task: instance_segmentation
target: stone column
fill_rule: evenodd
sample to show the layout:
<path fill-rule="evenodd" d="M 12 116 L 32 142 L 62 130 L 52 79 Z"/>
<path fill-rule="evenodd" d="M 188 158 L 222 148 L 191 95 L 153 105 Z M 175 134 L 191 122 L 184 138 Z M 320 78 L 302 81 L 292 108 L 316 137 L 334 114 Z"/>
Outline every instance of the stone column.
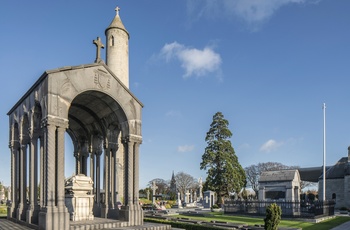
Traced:
<path fill-rule="evenodd" d="M 87 174 L 88 163 L 89 151 L 88 143 L 86 142 L 81 142 L 81 151 L 80 149 L 81 155 L 81 173 L 85 175 L 85 176 L 89 176 Z"/>
<path fill-rule="evenodd" d="M 131 206 L 132 204 L 133 206 L 133 192 L 134 186 L 133 188 L 134 182 L 133 184 L 134 175 L 133 177 L 134 169 L 134 160 L 133 145 L 134 143 L 129 140 L 127 143 L 127 154 L 128 152 L 127 161 L 127 186 L 128 196 L 127 199 L 127 205 Z"/>
<path fill-rule="evenodd" d="M 139 205 L 139 147 L 140 143 L 136 142 L 135 141 L 134 148 L 134 174 L 133 172 L 134 180 L 133 178 L 134 186 L 134 204 Z"/>
<path fill-rule="evenodd" d="M 37 143 L 37 137 L 33 137 L 31 140 L 30 150 L 29 169 L 29 204 L 26 216 L 26 222 L 29 223 L 35 223 L 37 220 L 38 214 L 37 193 L 37 184 L 38 186 L 37 179 L 37 150 L 38 152 Z"/>
<path fill-rule="evenodd" d="M 34 196 L 34 208 L 35 210 L 39 210 L 38 197 L 38 150 L 39 152 L 38 143 L 38 139 L 37 137 L 35 141 L 34 154 L 34 181 L 34 192 L 33 190 Z"/>
<path fill-rule="evenodd" d="M 129 175 L 133 173 L 130 159 L 130 155 L 132 154 L 131 146 L 129 140 L 129 138 L 122 138 L 124 159 L 124 176 L 123 180 L 124 188 L 123 194 L 124 198 L 124 203 L 119 212 L 119 219 L 123 221 L 128 221 L 132 226 L 131 222 L 132 224 L 134 218 L 132 217 L 133 213 L 132 198 L 132 175 Z"/>
<path fill-rule="evenodd" d="M 74 156 L 76 161 L 75 168 L 75 173 L 76 175 L 81 174 L 81 154 L 79 150 L 75 150 L 74 152 Z"/>
<path fill-rule="evenodd" d="M 133 175 L 134 189 L 134 205 L 136 206 L 135 208 L 134 221 L 135 225 L 142 225 L 143 223 L 143 210 L 139 203 L 139 146 L 141 142 L 142 141 L 138 142 L 136 141 L 134 145 L 134 171 Z"/>
<path fill-rule="evenodd" d="M 104 199 L 103 207 L 101 215 L 102 218 L 107 218 L 109 203 L 109 199 L 110 177 L 109 178 L 110 172 L 110 166 L 109 162 L 110 152 L 109 150 L 105 148 L 104 153 L 104 192 L 105 190 Z"/>
<path fill-rule="evenodd" d="M 45 154 L 44 169 L 45 174 L 44 176 L 45 186 L 43 186 L 45 196 L 44 205 L 39 214 L 39 229 L 54 230 L 65 229 L 69 229 L 69 214 L 64 203 L 64 133 L 66 128 L 67 122 L 56 119 L 49 118 L 44 120 L 44 131 L 45 141 L 44 145 L 45 147 L 44 156 Z"/>
<path fill-rule="evenodd" d="M 100 171 L 101 173 L 100 158 L 102 153 L 100 152 L 99 151 L 96 155 L 96 202 L 98 207 L 100 207 L 101 198 L 100 189 Z"/>
<path fill-rule="evenodd" d="M 96 181 L 94 175 L 95 159 L 94 159 L 95 157 L 93 153 L 92 152 L 91 150 L 90 152 L 90 177 L 94 184 L 95 186 Z M 94 190 L 92 190 L 92 194 L 94 194 Z"/>
<path fill-rule="evenodd" d="M 44 143 L 46 138 L 41 137 L 40 140 L 40 207 L 44 207 L 45 205 L 44 201 L 46 200 L 45 191 L 44 193 L 44 188 L 46 188 L 45 178 L 46 176 L 46 170 L 44 170 L 44 166 L 46 161 L 45 159 L 44 148 Z"/>
<path fill-rule="evenodd" d="M 25 220 L 26 216 L 26 197 L 27 177 L 26 173 L 27 169 L 26 159 L 27 151 L 27 145 L 23 144 L 22 145 L 20 150 L 19 167 L 19 172 L 20 170 L 19 179 L 19 202 L 17 210 L 17 219 L 20 220 Z"/>
<path fill-rule="evenodd" d="M 114 172 L 115 177 L 114 178 L 114 192 L 115 192 L 114 194 L 115 207 L 118 208 L 118 201 L 119 197 L 118 184 L 119 186 L 118 180 L 119 176 L 118 172 L 119 162 L 119 158 L 117 158 L 117 151 L 118 151 L 116 148 L 114 160 L 115 161 Z"/>
<path fill-rule="evenodd" d="M 142 209 L 138 203 L 139 202 L 134 203 L 136 199 L 138 200 L 138 195 L 139 194 L 135 195 L 138 190 L 138 185 L 136 185 L 134 180 L 137 180 L 136 183 L 138 183 L 138 175 L 136 177 L 135 173 L 139 174 L 138 173 L 138 147 L 136 147 L 136 143 L 141 138 L 137 136 L 131 135 L 128 137 L 123 139 L 124 149 L 126 149 L 124 156 L 126 160 L 125 164 L 126 166 L 124 171 L 126 172 L 126 182 L 124 190 L 126 190 L 125 204 L 120 211 L 120 219 L 123 220 L 128 221 L 131 226 L 138 225 L 143 225 L 143 213 Z M 137 159 L 134 158 L 137 157 Z"/>
<path fill-rule="evenodd" d="M 45 190 L 46 198 L 45 206 L 52 207 L 54 207 L 56 202 L 55 196 L 56 192 L 56 179 L 55 181 L 56 172 L 55 168 L 56 154 L 56 128 L 55 126 L 51 124 L 47 124 L 46 127 L 46 140 L 45 147 L 46 163 L 45 161 L 46 176 L 45 178 L 46 186 Z"/>
<path fill-rule="evenodd" d="M 61 127 L 57 127 L 57 157 L 56 155 L 57 166 L 56 170 L 57 176 L 57 180 L 56 184 L 57 188 L 57 206 L 60 211 L 67 211 L 66 207 L 65 206 L 65 190 L 64 186 L 65 182 L 64 173 L 65 169 L 64 166 L 65 160 L 64 162 L 65 152 L 65 133 L 67 125 L 61 123 Z"/>
<path fill-rule="evenodd" d="M 14 210 L 15 210 L 18 203 L 17 198 L 17 155 L 17 151 L 15 148 L 15 142 L 14 144 L 12 140 L 9 145 L 11 152 L 11 188 L 13 192 L 9 195 L 11 195 L 9 199 L 11 199 L 12 202 L 11 205 L 8 209 L 8 214 L 7 216 L 11 218 L 16 218 Z"/>
<path fill-rule="evenodd" d="M 115 177 L 116 179 L 116 171 L 115 167 L 116 155 L 116 149 L 112 149 L 111 154 L 110 164 L 111 170 L 111 179 L 110 177 L 111 185 L 111 194 L 110 201 L 111 199 L 110 208 L 113 209 L 115 208 L 116 201 L 115 200 L 116 186 L 114 185 L 116 185 L 115 181 L 116 183 Z"/>

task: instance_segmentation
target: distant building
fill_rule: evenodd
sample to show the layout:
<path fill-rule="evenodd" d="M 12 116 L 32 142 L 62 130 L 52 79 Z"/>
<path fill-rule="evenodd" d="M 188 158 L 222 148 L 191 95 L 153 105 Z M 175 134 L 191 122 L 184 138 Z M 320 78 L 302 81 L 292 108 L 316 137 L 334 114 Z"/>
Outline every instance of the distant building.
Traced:
<path fill-rule="evenodd" d="M 339 208 L 344 207 L 350 208 L 350 145 L 348 148 L 348 157 L 343 157 L 334 165 L 326 170 L 326 200 L 334 200 L 336 203 L 335 208 Z M 323 175 L 320 175 L 318 183 L 318 194 L 319 198 L 323 196 Z"/>

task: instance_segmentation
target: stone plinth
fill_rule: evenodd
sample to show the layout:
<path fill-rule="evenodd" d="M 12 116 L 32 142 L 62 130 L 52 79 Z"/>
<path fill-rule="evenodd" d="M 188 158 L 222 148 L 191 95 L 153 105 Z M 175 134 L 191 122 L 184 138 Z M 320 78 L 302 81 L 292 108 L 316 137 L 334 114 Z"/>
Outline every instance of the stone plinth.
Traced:
<path fill-rule="evenodd" d="M 93 186 L 93 182 L 90 177 L 81 174 L 70 177 L 66 180 L 66 184 L 65 189 L 66 192 L 65 197 L 65 204 L 68 209 L 70 216 L 70 220 L 74 221 L 89 220 L 93 220 L 94 218 L 93 211 L 93 207 L 94 195 L 92 195 Z"/>

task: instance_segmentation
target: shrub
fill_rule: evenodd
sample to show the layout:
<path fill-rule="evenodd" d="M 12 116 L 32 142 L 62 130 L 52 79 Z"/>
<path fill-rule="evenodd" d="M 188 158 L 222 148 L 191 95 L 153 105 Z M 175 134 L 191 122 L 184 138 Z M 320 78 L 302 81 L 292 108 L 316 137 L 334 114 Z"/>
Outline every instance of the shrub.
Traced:
<path fill-rule="evenodd" d="M 266 210 L 266 217 L 264 220 L 265 226 L 264 224 L 264 229 L 267 230 L 277 230 L 281 219 L 281 216 L 282 212 L 280 207 L 275 203 L 273 203 L 268 206 Z"/>
<path fill-rule="evenodd" d="M 0 209 L 0 214 L 7 214 L 7 207 L 5 206 L 1 206 Z"/>
<path fill-rule="evenodd" d="M 215 203 L 212 207 L 212 209 L 216 209 L 221 208 L 216 204 Z"/>

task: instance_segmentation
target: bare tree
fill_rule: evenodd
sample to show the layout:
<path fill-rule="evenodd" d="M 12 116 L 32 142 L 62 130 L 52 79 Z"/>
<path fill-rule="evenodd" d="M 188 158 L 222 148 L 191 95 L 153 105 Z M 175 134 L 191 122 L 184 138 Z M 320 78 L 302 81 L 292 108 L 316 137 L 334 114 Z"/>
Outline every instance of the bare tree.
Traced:
<path fill-rule="evenodd" d="M 180 172 L 175 175 L 176 182 L 176 186 L 179 192 L 183 195 L 185 194 L 186 190 L 192 189 L 196 189 L 198 185 L 197 181 L 192 176 L 188 174 L 183 172 Z"/>
<path fill-rule="evenodd" d="M 247 185 L 250 186 L 257 196 L 258 193 L 259 187 L 258 180 L 259 182 L 260 173 L 261 173 L 258 167 L 258 165 L 250 165 L 244 169 L 246 173 Z"/>
<path fill-rule="evenodd" d="M 152 186 L 154 180 L 157 187 L 156 192 L 154 193 L 159 194 L 167 194 L 169 189 L 169 185 L 168 181 L 165 180 L 160 178 L 156 178 L 148 182 L 148 188 L 149 186 L 152 190 Z"/>

